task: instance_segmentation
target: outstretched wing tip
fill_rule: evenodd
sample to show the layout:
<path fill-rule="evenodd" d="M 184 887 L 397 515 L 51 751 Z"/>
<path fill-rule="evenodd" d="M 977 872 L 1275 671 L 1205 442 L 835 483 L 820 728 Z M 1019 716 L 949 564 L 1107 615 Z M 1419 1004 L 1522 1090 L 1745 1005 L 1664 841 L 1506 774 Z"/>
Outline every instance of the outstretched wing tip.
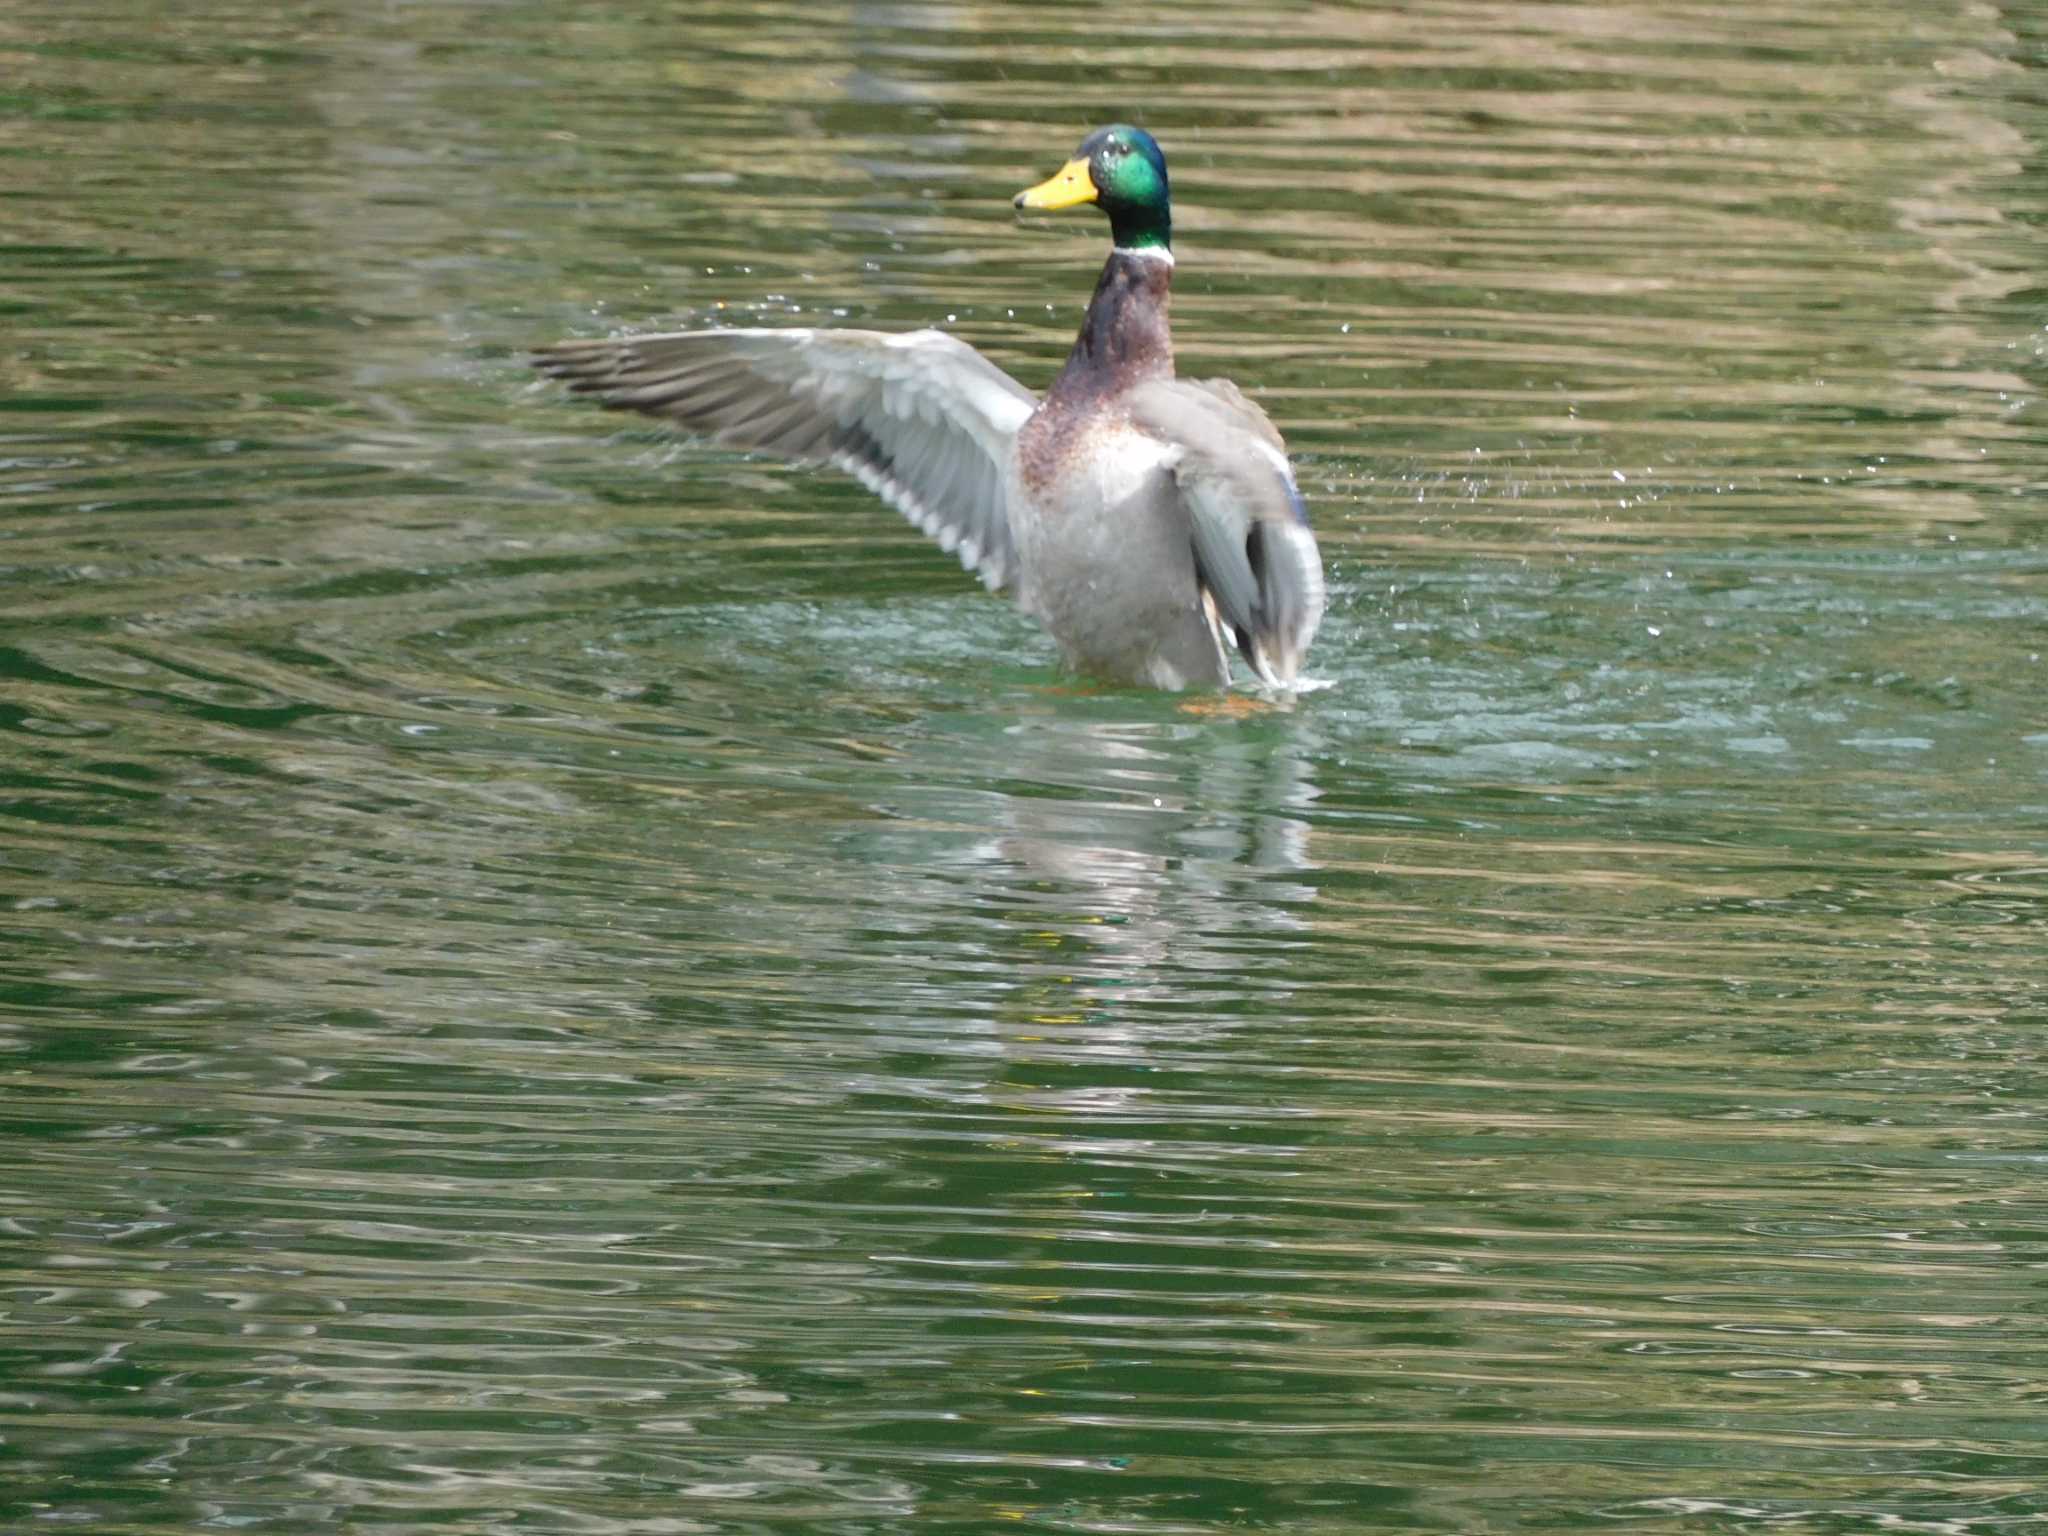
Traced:
<path fill-rule="evenodd" d="M 997 590 L 1007 581 L 1015 564 L 1005 491 L 1010 442 L 1037 402 L 1029 392 L 959 338 L 934 330 L 891 334 L 854 330 L 793 328 L 706 330 L 559 342 L 535 350 L 531 365 L 608 408 L 653 415 L 720 445 L 835 466 L 851 474 Z"/>

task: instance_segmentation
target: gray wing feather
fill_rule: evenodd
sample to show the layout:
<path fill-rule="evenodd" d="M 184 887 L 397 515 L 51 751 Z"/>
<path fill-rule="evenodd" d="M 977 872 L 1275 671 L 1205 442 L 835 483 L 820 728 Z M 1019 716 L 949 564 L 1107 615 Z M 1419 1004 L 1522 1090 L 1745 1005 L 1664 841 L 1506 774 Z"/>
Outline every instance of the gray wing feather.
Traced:
<path fill-rule="evenodd" d="M 1150 382 L 1133 392 L 1130 409 L 1137 423 L 1172 446 L 1171 471 L 1188 523 L 1198 577 L 1214 601 L 1220 619 L 1251 666 L 1269 685 L 1293 682 L 1325 608 L 1325 589 L 1320 555 L 1279 434 L 1262 411 L 1226 381 L 1173 381 Z"/>
<path fill-rule="evenodd" d="M 664 334 L 555 344 L 536 353 L 534 365 L 609 407 L 654 415 L 725 446 L 838 466 L 880 496 L 996 590 L 1016 578 L 1017 561 L 1004 492 L 1012 441 L 1037 402 L 1032 394 L 968 345 L 937 330 L 893 335 L 859 330 L 753 329 Z"/>

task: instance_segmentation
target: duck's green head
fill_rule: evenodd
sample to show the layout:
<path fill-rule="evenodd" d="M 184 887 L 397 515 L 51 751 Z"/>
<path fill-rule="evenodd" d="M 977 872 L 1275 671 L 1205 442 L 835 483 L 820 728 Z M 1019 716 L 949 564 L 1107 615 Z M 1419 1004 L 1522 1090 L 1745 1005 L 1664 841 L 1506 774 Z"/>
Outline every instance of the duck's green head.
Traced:
<path fill-rule="evenodd" d="M 1066 165 L 1048 180 L 1015 195 L 1015 207 L 1054 210 L 1091 202 L 1097 205 L 1110 217 L 1115 246 L 1126 249 L 1170 249 L 1171 228 L 1170 197 L 1165 159 L 1156 142 L 1142 129 L 1120 123 L 1099 129 L 1086 138 Z"/>

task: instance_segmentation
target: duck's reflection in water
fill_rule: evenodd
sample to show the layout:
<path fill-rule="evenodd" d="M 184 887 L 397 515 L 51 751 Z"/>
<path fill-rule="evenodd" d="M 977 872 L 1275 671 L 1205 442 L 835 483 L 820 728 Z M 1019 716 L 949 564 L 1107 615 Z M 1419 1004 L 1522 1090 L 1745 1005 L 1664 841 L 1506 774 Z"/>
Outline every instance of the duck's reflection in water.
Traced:
<path fill-rule="evenodd" d="M 978 944 L 1012 983 L 997 1009 L 1005 1036 L 1064 1044 L 1090 1055 L 1130 1051 L 1153 1037 L 1181 1042 L 1229 1028 L 1231 1019 L 1284 1006 L 1294 987 L 1287 960 L 1309 942 L 1306 906 L 1313 901 L 1313 731 L 1300 715 L 1274 712 L 1242 721 L 1025 717 L 1006 729 L 999 773 L 977 801 L 991 822 L 986 836 L 955 849 L 952 879 L 972 882 Z"/>

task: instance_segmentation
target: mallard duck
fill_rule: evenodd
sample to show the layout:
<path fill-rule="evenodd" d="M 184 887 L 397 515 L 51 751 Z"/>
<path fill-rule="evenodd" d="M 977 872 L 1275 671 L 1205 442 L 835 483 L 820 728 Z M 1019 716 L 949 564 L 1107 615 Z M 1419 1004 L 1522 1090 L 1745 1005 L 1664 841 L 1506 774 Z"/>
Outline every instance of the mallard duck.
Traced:
<path fill-rule="evenodd" d="M 1280 435 L 1262 410 L 1225 380 L 1176 380 L 1168 316 L 1173 260 L 1167 163 L 1151 135 L 1117 124 L 1091 133 L 1057 174 L 1014 196 L 1017 209 L 1053 210 L 1093 203 L 1109 216 L 1113 245 L 1067 361 L 1041 400 L 966 343 L 934 329 L 897 334 L 848 329 L 731 329 L 561 342 L 538 352 L 535 365 L 609 407 L 659 416 L 720 445 L 836 465 L 883 498 L 995 590 L 1007 589 L 1044 624 L 1072 669 L 1107 680 L 1168 689 L 1229 686 L 1232 644 L 1267 685 L 1292 685 L 1325 606 L 1321 560 Z"/>

